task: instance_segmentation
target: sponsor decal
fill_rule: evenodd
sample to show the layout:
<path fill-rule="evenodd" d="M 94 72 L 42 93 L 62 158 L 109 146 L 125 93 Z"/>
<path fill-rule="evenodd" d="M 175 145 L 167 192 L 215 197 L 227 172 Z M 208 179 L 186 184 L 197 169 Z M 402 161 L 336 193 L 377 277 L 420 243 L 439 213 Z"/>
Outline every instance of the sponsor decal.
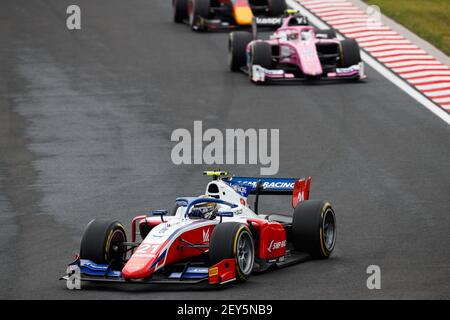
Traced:
<path fill-rule="evenodd" d="M 203 242 L 205 243 L 209 243 L 210 239 L 210 230 L 208 227 L 207 229 L 203 229 Z"/>
<path fill-rule="evenodd" d="M 283 19 L 282 18 L 272 17 L 256 17 L 256 19 L 255 21 L 257 25 L 278 25 L 282 24 Z"/>
<path fill-rule="evenodd" d="M 355 66 L 354 66 L 347 68 L 336 68 L 336 73 L 338 74 L 345 73 L 349 73 L 359 71 L 359 66 L 357 65 Z"/>
<path fill-rule="evenodd" d="M 241 195 L 241 196 L 246 197 L 247 197 L 250 191 L 251 191 L 251 187 L 250 186 L 240 185 L 231 185 L 231 186 L 233 189 L 235 191 Z"/>
<path fill-rule="evenodd" d="M 269 253 L 273 251 L 271 250 L 277 250 L 286 247 L 286 240 L 275 242 L 275 240 L 273 240 L 269 243 L 268 250 Z"/>
<path fill-rule="evenodd" d="M 218 267 L 211 267 L 213 268 L 209 268 L 209 277 L 217 276 L 218 274 Z"/>
<path fill-rule="evenodd" d="M 262 184 L 262 188 L 265 189 L 283 189 L 281 190 L 288 189 L 293 189 L 294 187 L 294 182 L 263 182 Z M 239 183 L 244 185 L 248 185 L 254 188 L 256 188 L 257 184 L 257 181 L 239 181 Z"/>

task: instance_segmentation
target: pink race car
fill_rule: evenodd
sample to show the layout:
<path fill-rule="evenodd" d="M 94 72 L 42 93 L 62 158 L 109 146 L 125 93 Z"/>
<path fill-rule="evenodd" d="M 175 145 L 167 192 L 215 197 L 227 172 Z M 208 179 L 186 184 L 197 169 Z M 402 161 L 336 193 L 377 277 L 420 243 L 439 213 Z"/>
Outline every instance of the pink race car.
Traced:
<path fill-rule="evenodd" d="M 269 40 L 263 40 L 257 39 L 256 22 L 253 26 L 253 32 L 237 31 L 229 34 L 229 66 L 232 72 L 241 71 L 249 75 L 252 82 L 257 83 L 284 81 L 295 81 L 313 79 L 365 79 L 364 65 L 361 59 L 359 44 L 353 39 L 338 40 L 333 30 L 319 30 L 309 25 L 306 17 L 297 13 L 280 18 L 276 18 L 281 26 L 271 35 Z"/>

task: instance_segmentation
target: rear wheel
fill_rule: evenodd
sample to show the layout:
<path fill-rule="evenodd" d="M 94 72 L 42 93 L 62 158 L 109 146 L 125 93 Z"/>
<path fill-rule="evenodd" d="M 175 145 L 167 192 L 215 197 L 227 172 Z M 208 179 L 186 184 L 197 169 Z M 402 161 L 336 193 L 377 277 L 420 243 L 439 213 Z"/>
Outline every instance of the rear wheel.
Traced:
<path fill-rule="evenodd" d="M 188 18 L 188 14 L 187 10 L 188 6 L 188 0 L 173 0 L 173 16 L 174 22 L 179 23 L 181 23 Z"/>
<path fill-rule="evenodd" d="M 268 0 L 268 5 L 269 15 L 273 17 L 282 16 L 287 8 L 287 6 L 285 0 Z"/>
<path fill-rule="evenodd" d="M 352 39 L 345 39 L 340 42 L 340 47 L 341 59 L 339 65 L 343 68 L 347 68 L 360 63 L 361 62 L 360 49 L 360 48 L 356 40 Z"/>
<path fill-rule="evenodd" d="M 121 224 L 117 221 L 94 219 L 87 226 L 82 237 L 80 251 L 80 259 L 86 259 L 98 264 L 106 264 L 114 266 L 118 268 L 122 266 L 126 257 L 126 249 L 119 244 L 127 241 L 125 230 Z"/>
<path fill-rule="evenodd" d="M 236 280 L 241 282 L 246 280 L 253 270 L 255 251 L 253 237 L 247 226 L 246 225 L 236 222 L 219 223 L 214 229 L 211 235 L 209 253 L 210 264 L 214 265 L 225 259 L 235 259 L 236 271 Z"/>
<path fill-rule="evenodd" d="M 237 31 L 229 34 L 229 66 L 230 70 L 235 72 L 239 70 L 246 65 L 246 48 L 248 44 L 252 41 L 252 34 L 248 32 L 242 31 Z"/>
<path fill-rule="evenodd" d="M 313 257 L 319 259 L 324 259 L 329 257 L 334 249 L 336 238 L 336 223 L 334 211 L 329 203 L 325 201 L 309 201 L 300 202 L 294 211 L 292 229 L 293 243 L 296 250 L 308 253 Z"/>
<path fill-rule="evenodd" d="M 210 14 L 210 0 L 188 0 L 188 8 L 189 22 L 192 29 L 196 31 L 203 31 L 207 28 L 201 23 L 201 19 L 208 19 Z"/>

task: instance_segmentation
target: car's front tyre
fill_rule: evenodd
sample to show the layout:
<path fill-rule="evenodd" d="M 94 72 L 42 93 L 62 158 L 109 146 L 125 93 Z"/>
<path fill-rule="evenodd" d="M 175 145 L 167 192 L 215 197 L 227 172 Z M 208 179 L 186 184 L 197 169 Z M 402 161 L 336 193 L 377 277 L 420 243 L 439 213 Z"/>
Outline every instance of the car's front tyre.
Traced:
<path fill-rule="evenodd" d="M 209 257 L 210 265 L 214 265 L 225 259 L 234 259 L 236 268 L 236 280 L 242 282 L 248 278 L 252 272 L 255 259 L 255 248 L 252 234 L 246 225 L 236 222 L 225 222 L 217 225 L 214 229 L 211 235 L 209 251 Z"/>
<path fill-rule="evenodd" d="M 86 259 L 98 264 L 113 264 L 116 266 L 122 265 L 126 257 L 126 251 L 124 247 L 119 244 L 127 241 L 126 233 L 122 224 L 117 221 L 113 221 L 97 219 L 93 219 L 87 226 L 82 237 L 80 249 L 80 259 Z"/>
<path fill-rule="evenodd" d="M 237 31 L 229 33 L 229 37 L 228 45 L 229 55 L 229 67 L 231 71 L 236 72 L 246 65 L 246 50 L 247 46 L 252 40 L 252 34 L 248 32 L 244 31 Z"/>
<path fill-rule="evenodd" d="M 362 60 L 360 54 L 360 49 L 359 45 L 356 40 L 348 38 L 349 39 L 345 39 L 340 42 L 340 56 L 339 66 L 342 68 L 346 68 L 359 64 Z"/>

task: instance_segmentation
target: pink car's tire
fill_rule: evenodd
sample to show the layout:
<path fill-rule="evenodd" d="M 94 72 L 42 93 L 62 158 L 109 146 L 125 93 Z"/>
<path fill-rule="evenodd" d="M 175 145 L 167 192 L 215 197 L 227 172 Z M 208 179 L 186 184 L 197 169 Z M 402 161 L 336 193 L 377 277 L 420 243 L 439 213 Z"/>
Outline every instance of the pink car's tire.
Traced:
<path fill-rule="evenodd" d="M 175 23 L 181 23 L 185 21 L 188 17 L 188 0 L 173 0 L 173 18 Z"/>
<path fill-rule="evenodd" d="M 269 15 L 273 17 L 277 17 L 282 15 L 284 14 L 287 7 L 285 0 L 268 0 L 268 5 Z"/>
<path fill-rule="evenodd" d="M 270 44 L 266 42 L 256 42 L 252 45 L 251 50 L 250 64 L 253 65 L 259 65 L 264 68 L 268 69 L 272 68 L 273 61 L 272 58 L 272 50 Z"/>
<path fill-rule="evenodd" d="M 228 44 L 229 54 L 229 67 L 231 71 L 236 72 L 246 65 L 246 48 L 248 44 L 252 41 L 252 34 L 248 32 L 244 31 L 237 31 L 229 34 L 229 40 Z"/>
<path fill-rule="evenodd" d="M 341 59 L 339 65 L 343 68 L 347 68 L 360 63 L 361 62 L 360 49 L 360 48 L 356 40 L 352 39 L 345 39 L 340 42 L 340 49 Z"/>

